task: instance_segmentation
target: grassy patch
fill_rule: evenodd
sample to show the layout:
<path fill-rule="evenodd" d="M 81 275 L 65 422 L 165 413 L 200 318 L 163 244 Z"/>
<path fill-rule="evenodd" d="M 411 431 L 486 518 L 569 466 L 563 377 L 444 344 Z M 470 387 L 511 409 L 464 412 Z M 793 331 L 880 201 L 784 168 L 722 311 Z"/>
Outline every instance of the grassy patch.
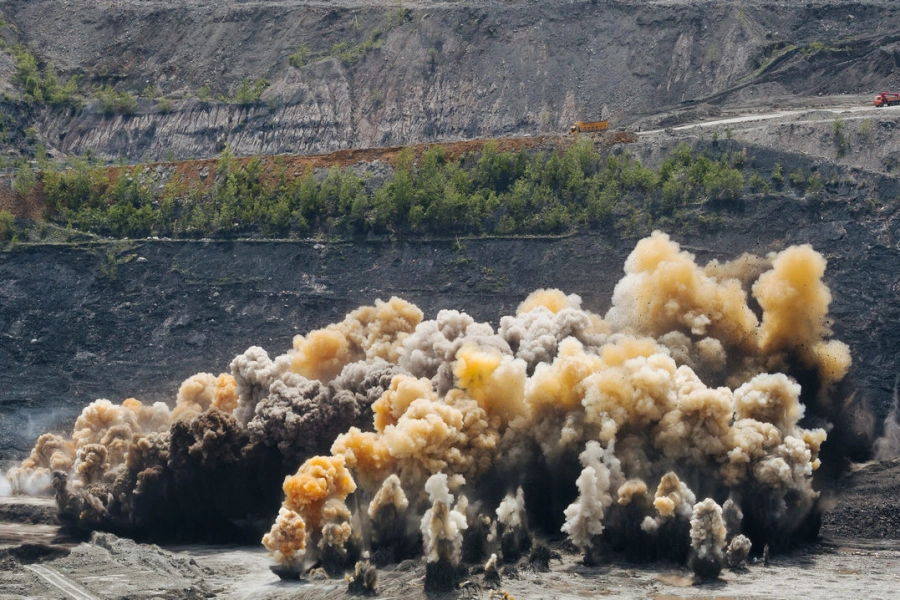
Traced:
<path fill-rule="evenodd" d="M 550 152 L 501 152 L 490 142 L 481 151 L 450 159 L 438 145 L 417 156 L 410 147 L 399 153 L 392 176 L 375 187 L 351 170 L 337 168 L 288 176 L 283 162 L 264 167 L 262 160 L 237 161 L 227 148 L 208 180 L 188 182 L 144 167 L 109 169 L 74 160 L 65 171 L 45 170 L 41 176 L 42 191 L 54 223 L 106 236 L 132 238 L 154 236 L 185 238 L 250 236 L 267 238 L 352 236 L 362 234 L 386 235 L 392 238 L 425 235 L 558 235 L 581 229 L 609 230 L 628 235 L 641 235 L 656 225 L 690 226 L 700 206 L 707 212 L 729 211 L 739 206 L 746 192 L 743 153 L 699 151 L 680 145 L 655 170 L 645 167 L 627 151 L 597 152 L 591 140 L 585 137 L 566 149 Z M 751 174 L 751 193 L 768 189 L 758 173 Z"/>
<path fill-rule="evenodd" d="M 780 47 L 776 47 L 767 58 L 765 58 L 757 69 L 747 77 L 748 79 L 757 77 L 764 73 L 775 61 L 792 51 L 796 50 L 798 46 L 794 45 L 787 45 Z"/>

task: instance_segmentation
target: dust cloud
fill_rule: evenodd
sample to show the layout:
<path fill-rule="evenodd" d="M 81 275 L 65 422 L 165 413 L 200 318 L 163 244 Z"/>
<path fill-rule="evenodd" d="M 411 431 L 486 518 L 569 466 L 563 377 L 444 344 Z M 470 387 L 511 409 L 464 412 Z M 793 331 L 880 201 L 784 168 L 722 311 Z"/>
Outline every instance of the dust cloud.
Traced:
<path fill-rule="evenodd" d="M 825 259 L 809 246 L 791 247 L 763 258 L 745 255 L 731 262 L 700 264 L 667 235 L 657 232 L 635 245 L 605 316 L 583 309 L 581 298 L 556 290 L 536 290 L 495 328 L 458 311 L 444 310 L 428 321 L 417 307 L 397 297 L 355 310 L 339 323 L 296 337 L 290 350 L 274 358 L 257 346 L 234 358 L 225 374 L 198 373 L 182 384 L 173 407 L 130 399 L 119 405 L 100 399 L 84 409 L 70 437 L 42 434 L 29 458 L 6 474 L 13 493 L 55 493 L 62 517 L 73 529 L 121 531 L 133 536 L 260 537 L 276 562 L 298 575 L 318 566 L 334 576 L 376 566 L 424 555 L 427 590 L 452 589 L 464 564 L 514 562 L 537 541 L 566 536 L 590 565 L 613 553 L 640 560 L 671 560 L 691 566 L 700 577 L 715 577 L 723 567 L 741 564 L 751 552 L 782 551 L 816 534 L 818 493 L 812 484 L 829 427 L 841 418 L 838 386 L 852 364 L 848 346 L 832 338 Z"/>

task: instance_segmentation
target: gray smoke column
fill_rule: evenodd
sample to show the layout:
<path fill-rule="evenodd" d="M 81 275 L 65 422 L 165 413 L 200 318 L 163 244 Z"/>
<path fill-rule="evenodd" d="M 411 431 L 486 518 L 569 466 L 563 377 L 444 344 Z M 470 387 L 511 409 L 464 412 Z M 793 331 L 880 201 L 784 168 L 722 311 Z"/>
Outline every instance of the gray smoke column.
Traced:
<path fill-rule="evenodd" d="M 408 515 L 409 501 L 401 485 L 400 478 L 395 474 L 391 474 L 385 480 L 371 501 L 367 510 L 371 532 L 369 545 L 375 553 L 374 558 L 376 564 L 381 565 L 397 562 L 409 553 L 415 541 L 410 525 L 411 521 Z"/>
<path fill-rule="evenodd" d="M 324 569 L 332 576 L 340 576 L 346 568 L 355 560 L 358 547 L 358 540 L 352 540 L 353 528 L 350 522 L 351 512 L 343 501 L 338 498 L 332 498 L 326 501 L 322 511 L 323 523 L 317 546 L 319 559 Z"/>
<path fill-rule="evenodd" d="M 500 540 L 501 551 L 505 562 L 515 562 L 523 553 L 531 548 L 532 539 L 527 526 L 527 516 L 523 489 L 519 486 L 515 495 L 507 494 L 498 507 L 496 511 L 497 518 L 496 523 Z"/>
<path fill-rule="evenodd" d="M 348 592 L 352 594 L 361 594 L 372 595 L 377 594 L 378 589 L 377 584 L 377 568 L 369 561 L 366 555 L 364 559 L 356 563 L 354 569 L 354 574 L 348 577 Z"/>
<path fill-rule="evenodd" d="M 737 503 L 736 504 L 732 498 L 728 498 L 722 506 L 723 516 L 726 526 L 727 536 L 729 540 L 740 534 L 741 528 L 741 523 L 743 519 L 743 513 Z"/>
<path fill-rule="evenodd" d="M 426 562 L 426 570 L 425 589 L 431 591 L 445 591 L 455 587 L 457 578 L 457 568 L 459 564 L 463 537 L 462 533 L 468 526 L 465 515 L 455 508 L 451 508 L 454 499 L 448 488 L 448 479 L 446 474 L 440 473 L 431 476 L 425 484 L 425 488 L 432 506 L 424 513 L 421 524 Z"/>
<path fill-rule="evenodd" d="M 721 507 L 710 497 L 693 506 L 690 532 L 692 552 L 689 562 L 692 569 L 696 575 L 702 579 L 716 579 L 721 571 L 725 558 L 724 554 L 726 539 L 726 529 Z"/>
<path fill-rule="evenodd" d="M 725 555 L 725 561 L 730 569 L 739 569 L 744 566 L 749 556 L 752 546 L 752 542 L 745 535 L 737 535 L 729 542 Z"/>
<path fill-rule="evenodd" d="M 597 441 L 589 441 L 580 457 L 580 461 L 584 468 L 576 482 L 579 492 L 579 499 L 565 510 L 566 521 L 561 530 L 568 534 L 571 541 L 584 552 L 593 546 L 593 538 L 603 533 L 605 513 L 614 501 L 610 489 L 616 489 L 624 483 L 618 461 L 614 455 L 614 443 L 609 449 L 608 454 Z"/>
<path fill-rule="evenodd" d="M 242 423 L 247 423 L 252 419 L 258 402 L 268 395 L 271 382 L 287 371 L 288 365 L 286 359 L 281 361 L 277 364 L 269 358 L 268 353 L 263 349 L 257 346 L 252 346 L 242 354 L 233 359 L 230 365 L 231 372 L 236 382 L 237 391 L 239 400 L 235 415 Z"/>

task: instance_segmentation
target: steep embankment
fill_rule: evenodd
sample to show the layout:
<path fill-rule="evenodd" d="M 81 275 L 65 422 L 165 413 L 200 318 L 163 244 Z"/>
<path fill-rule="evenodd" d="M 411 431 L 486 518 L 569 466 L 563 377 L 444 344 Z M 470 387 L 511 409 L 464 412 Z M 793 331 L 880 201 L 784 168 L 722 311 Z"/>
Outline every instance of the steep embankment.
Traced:
<path fill-rule="evenodd" d="M 230 143 L 237 154 L 318 153 L 353 147 L 369 147 L 455 139 L 564 131 L 572 120 L 596 118 L 607 106 L 616 125 L 687 102 L 722 104 L 818 94 L 864 94 L 900 83 L 900 9 L 887 2 L 816 2 L 798 6 L 779 3 L 559 2 L 496 3 L 492 2 L 209 2 L 171 3 L 28 0 L 2 2 L 0 10 L 43 61 L 52 61 L 62 75 L 83 75 L 82 89 L 105 84 L 137 94 L 148 87 L 170 98 L 171 110 L 165 112 L 158 101 L 142 99 L 134 115 L 105 115 L 93 100 L 78 114 L 45 110 L 36 115 L 37 134 L 62 152 L 128 158 L 207 157 Z M 211 98 L 233 95 L 240 81 L 266 78 L 271 84 L 259 101 L 246 105 L 197 100 L 198 89 L 208 85 Z M 302 44 L 307 50 L 303 67 L 290 67 L 289 58 Z"/>

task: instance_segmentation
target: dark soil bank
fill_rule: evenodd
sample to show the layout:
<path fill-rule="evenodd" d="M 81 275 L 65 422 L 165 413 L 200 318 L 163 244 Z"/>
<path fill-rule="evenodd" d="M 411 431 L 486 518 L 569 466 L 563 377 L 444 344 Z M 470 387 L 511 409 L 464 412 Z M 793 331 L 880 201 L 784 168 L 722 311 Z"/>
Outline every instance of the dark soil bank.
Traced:
<path fill-rule="evenodd" d="M 534 288 L 551 286 L 582 295 L 590 308 L 604 309 L 629 248 L 623 245 L 617 248 L 594 236 L 559 240 L 457 241 L 400 244 L 380 243 L 351 244 L 222 242 L 141 242 L 82 248 L 45 246 L 23 247 L 0 254 L 0 449 L 0 457 L 20 456 L 47 426 L 71 422 L 85 404 L 101 396 L 118 402 L 132 395 L 145 401 L 173 400 L 180 382 L 195 372 L 226 372 L 231 358 L 253 344 L 266 348 L 273 356 L 289 349 L 293 335 L 337 321 L 356 307 L 396 295 L 416 303 L 430 318 L 443 308 L 463 309 L 479 319 L 495 321 L 512 310 Z"/>
<path fill-rule="evenodd" d="M 45 144 L 64 153 L 136 160 L 214 156 L 228 143 L 238 155 L 326 152 L 341 149 L 566 131 L 573 121 L 599 118 L 607 106 L 615 128 L 684 103 L 728 104 L 835 94 L 870 94 L 895 87 L 900 79 L 897 5 L 881 0 L 784 3 L 580 1 L 500 2 L 482 0 L 410 2 L 347 0 L 282 2 L 190 0 L 186 2 L 11 0 L 0 5 L 4 19 L 17 27 L 9 36 L 34 49 L 41 62 L 53 62 L 62 77 L 83 76 L 82 89 L 107 85 L 138 95 L 148 88 L 169 98 L 165 110 L 156 99 L 140 98 L 135 114 L 111 114 L 92 99 L 82 111 L 38 111 L 21 130 L 32 124 Z M 257 103 L 222 103 L 219 96 L 234 97 L 242 79 L 252 83 L 260 77 L 272 83 Z M 289 66 L 289 57 L 301 46 L 307 50 L 304 66 Z M 0 68 L 0 89 L 13 86 Z M 201 87 L 209 86 L 211 100 L 199 100 Z"/>
<path fill-rule="evenodd" d="M 397 295 L 417 304 L 430 319 L 441 309 L 454 308 L 495 324 L 536 288 L 553 287 L 582 296 L 585 308 L 604 313 L 636 238 L 620 241 L 605 235 L 582 235 L 558 239 L 517 239 L 339 243 L 295 242 L 204 242 L 134 241 L 82 246 L 16 246 L 0 254 L 0 458 L 20 458 L 47 427 L 69 428 L 83 406 L 101 396 L 117 402 L 129 397 L 173 402 L 179 383 L 198 371 L 225 372 L 232 357 L 252 345 L 261 345 L 274 356 L 288 350 L 293 336 L 338 320 L 358 306 Z M 900 232 L 894 207 L 858 210 L 848 201 L 829 201 L 815 206 L 776 198 L 755 203 L 714 233 L 672 236 L 703 263 L 714 258 L 731 259 L 746 251 L 762 255 L 793 244 L 810 243 L 829 260 L 826 278 L 833 293 L 834 333 L 851 346 L 854 362 L 844 394 L 872 407 L 876 423 L 885 417 L 891 401 L 900 344 Z M 857 429 L 872 426 L 861 412 Z"/>

